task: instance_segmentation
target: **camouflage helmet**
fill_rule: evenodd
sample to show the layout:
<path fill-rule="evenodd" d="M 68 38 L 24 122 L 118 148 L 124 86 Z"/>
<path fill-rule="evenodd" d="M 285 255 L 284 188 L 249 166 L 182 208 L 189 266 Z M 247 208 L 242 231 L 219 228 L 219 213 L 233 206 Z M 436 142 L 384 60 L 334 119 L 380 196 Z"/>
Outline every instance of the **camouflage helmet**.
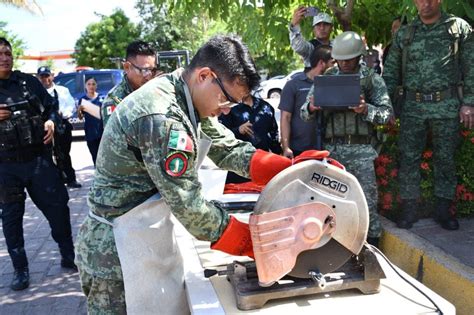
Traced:
<path fill-rule="evenodd" d="M 360 35 L 352 31 L 346 31 L 336 36 L 333 42 L 332 57 L 337 60 L 348 60 L 364 54 L 366 53 L 365 45 Z"/>

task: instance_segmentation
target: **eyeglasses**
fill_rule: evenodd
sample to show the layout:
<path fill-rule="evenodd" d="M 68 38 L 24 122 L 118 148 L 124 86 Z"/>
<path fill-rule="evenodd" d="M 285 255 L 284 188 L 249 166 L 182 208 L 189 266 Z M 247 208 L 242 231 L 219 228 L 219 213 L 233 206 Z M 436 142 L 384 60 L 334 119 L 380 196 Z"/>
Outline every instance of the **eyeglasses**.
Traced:
<path fill-rule="evenodd" d="M 225 104 L 221 104 L 220 107 L 230 108 L 234 107 L 240 103 L 242 103 L 242 100 L 238 101 L 236 100 L 226 91 L 222 82 L 217 76 L 214 72 L 211 72 L 213 76 L 215 81 L 219 86 L 221 90 L 225 97 L 226 97 L 227 101 Z"/>
<path fill-rule="evenodd" d="M 136 65 L 129 61 L 126 62 L 129 62 L 142 76 L 155 75 L 158 70 L 159 69 L 155 67 L 151 68 L 143 68 Z"/>

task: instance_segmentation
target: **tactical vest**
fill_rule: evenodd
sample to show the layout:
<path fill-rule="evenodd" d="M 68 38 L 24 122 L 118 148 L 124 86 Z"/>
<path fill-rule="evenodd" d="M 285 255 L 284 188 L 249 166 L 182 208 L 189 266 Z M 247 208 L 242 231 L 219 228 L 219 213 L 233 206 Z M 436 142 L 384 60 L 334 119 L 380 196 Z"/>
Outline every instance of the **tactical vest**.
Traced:
<path fill-rule="evenodd" d="M 365 136 L 367 137 L 373 135 L 373 126 L 368 122 L 364 120 L 364 115 L 358 114 L 351 110 L 334 110 L 332 111 L 325 111 L 324 115 L 325 131 L 325 138 L 328 139 L 336 137 L 353 136 Z M 373 88 L 372 81 L 375 72 L 372 68 L 367 68 L 368 72 L 360 81 L 362 95 L 370 95 L 369 91 Z"/>
<path fill-rule="evenodd" d="M 41 115 L 43 108 L 37 97 L 31 94 L 26 86 L 26 81 L 20 78 L 18 81 L 22 91 L 18 94 L 12 93 L 6 89 L 0 88 L 0 103 L 5 103 L 11 112 L 10 118 L 0 122 L 0 162 L 8 161 L 15 162 L 26 161 L 32 159 L 40 153 L 43 147 L 44 127 L 44 122 Z"/>

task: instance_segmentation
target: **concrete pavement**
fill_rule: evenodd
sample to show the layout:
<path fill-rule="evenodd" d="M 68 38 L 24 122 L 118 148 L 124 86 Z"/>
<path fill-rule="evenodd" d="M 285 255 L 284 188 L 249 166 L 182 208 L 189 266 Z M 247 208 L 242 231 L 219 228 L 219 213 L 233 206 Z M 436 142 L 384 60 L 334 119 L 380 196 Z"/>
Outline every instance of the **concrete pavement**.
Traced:
<path fill-rule="evenodd" d="M 30 287 L 22 291 L 14 291 L 9 288 L 13 274 L 13 268 L 6 247 L 3 230 L 0 234 L 0 314 L 32 314 L 36 315 L 65 314 L 72 315 L 87 314 L 86 307 L 86 300 L 81 290 L 78 273 L 61 267 L 58 247 L 51 237 L 51 232 L 48 222 L 28 197 L 25 204 L 24 227 L 25 247 L 29 261 L 30 279 Z M 78 229 L 87 214 L 88 210 L 85 197 L 92 181 L 93 175 L 93 165 L 91 157 L 85 142 L 73 142 L 71 154 L 78 181 L 84 186 L 79 189 L 68 189 L 70 199 L 69 204 L 71 216 L 72 232 L 75 239 Z"/>
<path fill-rule="evenodd" d="M 381 247 L 393 262 L 455 305 L 459 314 L 474 314 L 474 253 L 473 249 L 474 241 L 474 218 L 461 220 L 461 230 L 452 232 L 443 230 L 429 219 L 421 220 L 409 231 L 396 228 L 392 222 L 382 219 L 385 231 Z M 24 220 L 25 245 L 30 265 L 31 283 L 29 288 L 18 292 L 12 291 L 9 287 L 13 274 L 13 270 L 2 233 L 0 233 L 0 314 L 64 314 L 73 315 L 86 314 L 86 301 L 81 291 L 78 274 L 60 266 L 60 255 L 56 244 L 51 238 L 49 225 L 40 211 L 27 199 Z M 73 142 L 71 155 L 78 179 L 84 186 L 80 189 L 69 189 L 72 228 L 74 238 L 88 211 L 86 197 L 92 181 L 94 172 L 91 158 L 85 141 Z"/>

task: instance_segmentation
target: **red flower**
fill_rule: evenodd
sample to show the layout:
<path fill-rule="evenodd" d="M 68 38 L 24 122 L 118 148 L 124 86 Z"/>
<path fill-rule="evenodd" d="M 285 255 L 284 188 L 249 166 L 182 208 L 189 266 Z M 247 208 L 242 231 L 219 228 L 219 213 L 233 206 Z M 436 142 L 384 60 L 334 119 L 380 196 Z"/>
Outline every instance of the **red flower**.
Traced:
<path fill-rule="evenodd" d="M 474 193 L 469 192 L 465 192 L 463 195 L 463 200 L 468 201 L 474 201 Z"/>
<path fill-rule="evenodd" d="M 464 193 L 466 192 L 466 187 L 464 185 L 460 184 L 458 184 L 456 188 L 456 195 L 459 196 Z"/>
<path fill-rule="evenodd" d="M 463 137 L 467 137 L 469 135 L 470 131 L 468 130 L 463 130 L 462 132 L 461 130 L 461 134 Z"/>
<path fill-rule="evenodd" d="M 398 176 L 398 169 L 394 168 L 395 169 L 392 169 L 390 173 L 390 177 L 394 178 Z"/>
<path fill-rule="evenodd" d="M 429 170 L 430 168 L 428 163 L 426 162 L 422 162 L 420 166 L 421 168 L 425 170 Z"/>
<path fill-rule="evenodd" d="M 377 160 L 380 164 L 381 165 L 385 165 L 392 162 L 392 161 L 389 156 L 382 154 L 384 155 L 380 155 Z"/>
<path fill-rule="evenodd" d="M 385 167 L 381 166 L 378 166 L 376 169 L 376 175 L 381 176 L 385 175 L 386 171 Z"/>
<path fill-rule="evenodd" d="M 386 193 L 385 195 L 384 193 L 383 200 L 384 204 L 391 204 L 393 201 L 393 197 L 391 193 Z"/>
<path fill-rule="evenodd" d="M 423 153 L 423 158 L 428 159 L 430 159 L 432 157 L 433 153 L 431 150 L 428 150 Z"/>
<path fill-rule="evenodd" d="M 387 180 L 382 178 L 381 180 L 380 178 L 379 184 L 382 186 L 387 186 L 388 185 L 388 181 Z"/>
<path fill-rule="evenodd" d="M 473 137 L 470 139 L 471 143 L 473 143 L 474 145 L 474 137 Z"/>
<path fill-rule="evenodd" d="M 391 209 L 391 205 L 389 204 L 383 204 L 382 207 L 383 210 L 390 210 Z"/>

